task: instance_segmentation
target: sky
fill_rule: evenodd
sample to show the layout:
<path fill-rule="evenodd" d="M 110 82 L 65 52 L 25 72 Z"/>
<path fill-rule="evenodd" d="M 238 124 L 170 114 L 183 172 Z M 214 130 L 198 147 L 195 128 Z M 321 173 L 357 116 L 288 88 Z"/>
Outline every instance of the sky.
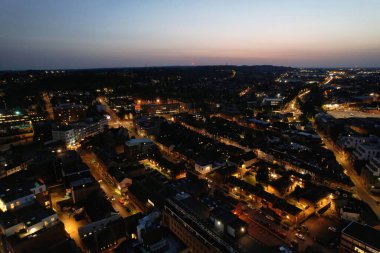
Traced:
<path fill-rule="evenodd" d="M 380 0 L 136 0 L 62 0 L 58 1 L 46 0 L 0 0 L 0 70 L 92 68 L 185 65 L 218 65 L 222 64 L 247 65 L 257 65 L 266 64 L 299 67 L 380 67 Z"/>

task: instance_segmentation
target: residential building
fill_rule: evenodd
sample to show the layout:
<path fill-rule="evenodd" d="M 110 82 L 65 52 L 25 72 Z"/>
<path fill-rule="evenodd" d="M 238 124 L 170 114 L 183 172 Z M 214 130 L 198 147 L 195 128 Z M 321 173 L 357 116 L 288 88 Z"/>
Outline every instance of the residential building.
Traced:
<path fill-rule="evenodd" d="M 60 104 L 54 107 L 53 110 L 54 114 L 54 118 L 56 122 L 63 123 L 68 124 L 66 123 L 75 122 L 84 119 L 86 115 L 86 111 L 87 107 L 83 105 L 79 104 L 66 103 L 64 104 Z"/>
<path fill-rule="evenodd" d="M 380 155 L 380 139 L 374 136 L 370 136 L 370 138 L 364 142 L 358 144 L 356 148 L 353 152 L 353 155 L 356 160 L 367 160 L 367 161 L 376 156 Z"/>
<path fill-rule="evenodd" d="M 143 139 L 132 139 L 126 142 L 125 145 L 125 151 L 128 157 L 133 158 L 138 158 L 143 157 L 153 152 L 154 150 L 155 145 L 152 140 L 145 138 L 141 138 Z"/>
<path fill-rule="evenodd" d="M 34 203 L 35 199 L 40 200 L 44 206 L 50 207 L 50 200 L 46 185 L 40 180 L 31 175 L 27 171 L 23 170 L 17 173 L 16 173 L 4 178 L 0 179 L 0 210 L 4 212 L 8 210 L 12 210 L 21 208 Z"/>
<path fill-rule="evenodd" d="M 52 134 L 53 140 L 60 140 L 64 142 L 68 146 L 74 146 L 78 144 L 81 140 L 98 134 L 104 132 L 108 125 L 107 118 L 95 119 L 90 119 L 90 118 L 85 121 L 78 122 L 72 123 L 68 125 L 58 125 L 52 130 Z"/>
<path fill-rule="evenodd" d="M 378 156 L 372 158 L 361 171 L 361 176 L 364 182 L 364 183 L 370 191 L 375 192 L 380 192 L 380 155 L 376 155 Z"/>

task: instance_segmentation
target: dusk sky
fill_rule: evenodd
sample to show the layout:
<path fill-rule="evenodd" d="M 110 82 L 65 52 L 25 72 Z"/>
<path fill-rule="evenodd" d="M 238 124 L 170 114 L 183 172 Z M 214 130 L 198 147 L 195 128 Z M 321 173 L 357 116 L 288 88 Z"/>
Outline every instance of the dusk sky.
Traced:
<path fill-rule="evenodd" d="M 84 68 L 144 66 L 231 64 L 243 65 L 271 64 L 275 65 L 315 67 L 380 67 L 380 0 L 220 0 L 121 0 L 117 1 L 73 0 L 54 1 L 50 0 L 0 0 L 0 70 L 27 69 Z"/>

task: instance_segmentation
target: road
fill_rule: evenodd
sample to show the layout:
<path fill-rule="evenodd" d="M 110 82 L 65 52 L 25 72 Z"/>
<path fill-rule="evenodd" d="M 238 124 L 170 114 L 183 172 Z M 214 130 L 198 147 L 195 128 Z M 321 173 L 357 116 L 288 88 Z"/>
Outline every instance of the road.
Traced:
<path fill-rule="evenodd" d="M 366 187 L 365 187 L 361 178 L 356 172 L 349 160 L 349 155 L 345 152 L 339 149 L 331 139 L 327 136 L 322 133 L 318 132 L 327 148 L 333 152 L 334 152 L 336 158 L 339 164 L 345 169 L 346 173 L 351 179 L 355 186 L 355 190 L 357 195 L 360 199 L 368 204 L 379 220 L 380 220 L 380 206 L 376 203 L 376 199 L 369 193 Z"/>
<path fill-rule="evenodd" d="M 91 152 L 85 154 L 81 154 L 81 157 L 83 161 L 90 169 L 91 173 L 95 179 L 99 182 L 101 188 L 105 193 L 110 200 L 113 207 L 115 211 L 119 213 L 119 215 L 123 217 L 127 217 L 133 214 L 134 212 L 130 213 L 126 210 L 124 206 L 119 202 L 120 198 L 123 198 L 118 194 L 117 193 L 117 189 L 108 184 L 104 178 L 102 171 L 106 171 L 106 168 L 102 167 L 101 162 L 100 164 L 95 154 Z M 113 196 L 114 200 L 111 200 Z"/>
<path fill-rule="evenodd" d="M 310 92 L 310 90 L 308 89 L 304 91 L 303 91 L 296 96 L 284 106 L 284 108 L 278 112 L 283 114 L 292 113 L 296 121 L 302 114 L 302 112 L 298 107 L 297 103 L 298 99 L 303 99 L 304 96 Z"/>
<path fill-rule="evenodd" d="M 107 103 L 105 98 L 103 97 L 97 97 L 96 101 L 100 103 L 104 108 L 105 112 L 110 116 L 110 121 L 109 119 L 108 125 L 112 128 L 116 128 L 123 127 L 129 129 L 131 128 L 132 124 L 132 122 L 127 120 L 123 120 L 119 118 L 117 114 L 113 111 Z"/>
<path fill-rule="evenodd" d="M 54 120 L 54 115 L 53 108 L 51 103 L 50 98 L 47 92 L 43 92 L 42 95 L 42 97 L 45 103 L 45 109 L 48 113 L 48 117 L 46 117 L 50 120 Z"/>
<path fill-rule="evenodd" d="M 194 127 L 185 123 L 181 121 L 177 121 L 179 124 L 192 131 L 204 136 L 208 137 L 226 145 L 234 146 L 235 147 L 243 150 L 246 152 L 252 151 L 252 149 L 245 147 L 234 141 L 220 136 L 216 136 L 212 134 L 211 134 L 205 130 Z"/>

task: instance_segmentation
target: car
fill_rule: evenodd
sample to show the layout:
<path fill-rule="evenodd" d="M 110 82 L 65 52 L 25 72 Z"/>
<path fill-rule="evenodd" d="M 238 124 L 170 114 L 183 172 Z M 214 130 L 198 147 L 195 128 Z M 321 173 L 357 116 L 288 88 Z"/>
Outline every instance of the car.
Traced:
<path fill-rule="evenodd" d="M 328 226 L 328 230 L 332 231 L 333 232 L 337 232 L 337 229 L 334 227 L 330 226 L 329 228 Z"/>
<path fill-rule="evenodd" d="M 286 233 L 279 231 L 275 231 L 278 236 L 284 239 L 287 237 Z"/>
<path fill-rule="evenodd" d="M 75 213 L 74 218 L 76 221 L 80 221 L 81 220 L 85 218 L 83 217 L 85 217 L 83 213 L 78 213 L 80 214 L 76 214 Z"/>
<path fill-rule="evenodd" d="M 283 253 L 292 253 L 292 252 L 288 247 L 284 246 L 280 246 L 279 249 L 280 252 Z"/>
<path fill-rule="evenodd" d="M 305 240 L 305 239 L 304 235 L 300 234 L 301 233 L 296 233 L 295 235 L 297 238 L 301 240 Z"/>

